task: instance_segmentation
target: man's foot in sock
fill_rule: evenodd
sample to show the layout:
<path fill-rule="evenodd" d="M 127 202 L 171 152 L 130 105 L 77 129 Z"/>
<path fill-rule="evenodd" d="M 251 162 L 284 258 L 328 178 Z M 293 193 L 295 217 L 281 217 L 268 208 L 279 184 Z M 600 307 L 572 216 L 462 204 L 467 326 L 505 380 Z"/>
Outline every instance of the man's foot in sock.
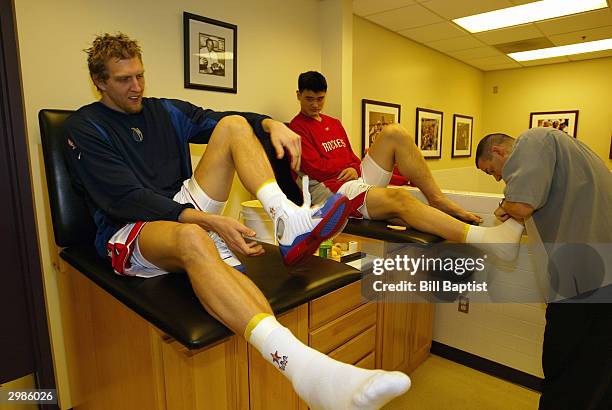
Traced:
<path fill-rule="evenodd" d="M 304 370 L 304 376 L 297 378 L 293 384 L 296 391 L 313 410 L 377 410 L 393 399 L 405 393 L 411 386 L 410 378 L 400 371 L 368 370 L 332 360 L 334 360 L 322 355 L 313 359 L 313 363 Z M 316 371 L 312 366 L 317 366 Z"/>
<path fill-rule="evenodd" d="M 209 231 L 208 233 L 210 238 L 214 241 L 215 245 L 222 260 L 228 265 L 241 272 L 245 273 L 246 270 L 244 266 L 231 250 L 229 248 L 223 239 L 215 232 Z"/>
<path fill-rule="evenodd" d="M 348 198 L 341 194 L 335 194 L 326 200 L 324 204 L 312 207 L 308 186 L 308 177 L 303 177 L 303 188 L 304 204 L 300 207 L 290 207 L 278 210 L 275 216 L 275 229 L 281 253 L 286 264 L 292 265 L 315 252 L 323 241 L 334 236 L 342 230 L 346 224 L 350 211 Z"/>
<path fill-rule="evenodd" d="M 340 362 L 305 345 L 292 334 L 290 330 L 284 327 L 272 316 L 264 314 L 263 318 L 256 315 L 248 325 L 253 325 L 252 321 L 257 320 L 250 335 L 244 334 L 250 343 L 261 353 L 263 358 L 280 371 L 292 384 L 296 393 L 314 410 L 371 410 L 378 409 L 391 400 L 407 391 L 410 386 L 410 378 L 401 372 L 391 372 L 380 370 L 368 370 Z"/>
<path fill-rule="evenodd" d="M 352 402 L 353 407 L 350 408 L 362 410 L 371 409 L 379 409 L 393 399 L 405 393 L 411 387 L 411 381 L 409 377 L 403 373 L 396 371 L 391 372 L 379 370 L 371 376 L 358 392 L 353 395 Z"/>
<path fill-rule="evenodd" d="M 478 216 L 470 212 L 466 211 L 457 204 L 446 197 L 443 197 L 437 200 L 431 200 L 430 203 L 431 206 L 440 210 L 467 223 L 479 223 L 483 220 Z"/>
<path fill-rule="evenodd" d="M 521 236 L 524 229 L 523 225 L 511 218 L 497 226 L 492 227 L 468 226 L 466 238 L 466 242 L 491 253 L 503 260 L 508 261 L 515 259 L 518 253 Z"/>

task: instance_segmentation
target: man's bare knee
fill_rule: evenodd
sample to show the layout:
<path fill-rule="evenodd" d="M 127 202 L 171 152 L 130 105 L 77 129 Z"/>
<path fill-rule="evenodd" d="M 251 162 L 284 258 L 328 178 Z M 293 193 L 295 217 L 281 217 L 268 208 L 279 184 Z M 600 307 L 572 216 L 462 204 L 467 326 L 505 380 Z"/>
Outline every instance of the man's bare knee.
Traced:
<path fill-rule="evenodd" d="M 185 266 L 195 260 L 205 261 L 208 260 L 216 255 L 216 249 L 207 232 L 198 225 L 194 224 L 180 224 L 176 229 L 175 236 L 176 234 L 176 243 L 178 255 Z"/>
<path fill-rule="evenodd" d="M 387 140 L 391 140 L 397 143 L 404 143 L 408 140 L 412 141 L 412 139 L 407 131 L 404 127 L 399 124 L 390 124 L 385 126 L 381 132 L 378 138 L 383 138 Z"/>
<path fill-rule="evenodd" d="M 390 201 L 394 202 L 399 204 L 409 202 L 416 199 L 408 192 L 402 189 L 398 189 L 386 188 L 386 194 Z"/>
<path fill-rule="evenodd" d="M 251 134 L 253 132 L 252 128 L 248 122 L 245 118 L 239 115 L 228 115 L 230 116 L 223 117 L 216 126 L 216 130 L 218 130 L 225 133 L 231 137 L 238 137 Z"/>
<path fill-rule="evenodd" d="M 407 192 L 403 190 L 386 188 L 383 192 L 384 204 L 383 208 L 387 212 L 383 212 L 391 217 L 399 217 L 402 213 L 407 205 L 408 207 L 414 198 Z"/>

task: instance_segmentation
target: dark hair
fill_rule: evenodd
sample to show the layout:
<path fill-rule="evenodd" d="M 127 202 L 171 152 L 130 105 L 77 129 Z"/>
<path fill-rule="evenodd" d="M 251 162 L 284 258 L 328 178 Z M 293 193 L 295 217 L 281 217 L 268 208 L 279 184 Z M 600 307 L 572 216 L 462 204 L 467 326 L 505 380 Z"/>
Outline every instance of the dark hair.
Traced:
<path fill-rule="evenodd" d="M 493 133 L 485 136 L 478 144 L 475 156 L 475 163 L 478 168 L 478 162 L 481 157 L 485 160 L 490 160 L 492 157 L 492 149 L 493 145 L 499 145 L 511 143 L 514 141 L 514 138 L 506 134 L 500 133 Z"/>
<path fill-rule="evenodd" d="M 316 71 L 307 71 L 299 75 L 298 82 L 298 91 L 302 92 L 305 90 L 309 90 L 314 92 L 327 91 L 327 83 L 325 77 L 320 73 Z"/>

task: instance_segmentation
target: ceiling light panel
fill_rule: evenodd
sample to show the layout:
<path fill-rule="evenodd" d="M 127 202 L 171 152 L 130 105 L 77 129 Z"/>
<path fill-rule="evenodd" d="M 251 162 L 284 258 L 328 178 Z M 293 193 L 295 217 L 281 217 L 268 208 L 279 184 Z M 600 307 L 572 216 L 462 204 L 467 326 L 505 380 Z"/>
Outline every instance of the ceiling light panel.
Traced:
<path fill-rule="evenodd" d="M 525 61 L 549 58 L 567 55 L 579 54 L 612 49 L 612 38 L 562 46 L 527 51 L 511 53 L 507 55 L 517 61 Z"/>
<path fill-rule="evenodd" d="M 452 21 L 470 32 L 475 33 L 523 24 L 575 14 L 607 7 L 607 0 L 576 0 L 572 1 L 564 0 L 544 0 L 535 2 L 465 17 L 455 19 Z"/>

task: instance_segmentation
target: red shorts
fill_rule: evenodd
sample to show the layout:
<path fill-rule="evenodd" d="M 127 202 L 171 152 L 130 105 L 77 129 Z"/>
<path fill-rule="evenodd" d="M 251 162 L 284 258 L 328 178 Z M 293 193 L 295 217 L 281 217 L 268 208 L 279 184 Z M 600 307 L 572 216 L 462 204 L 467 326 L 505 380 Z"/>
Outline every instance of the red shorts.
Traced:
<path fill-rule="evenodd" d="M 349 203 L 351 207 L 351 212 L 349 216 L 351 218 L 359 219 L 363 219 L 365 217 L 364 216 L 359 210 L 364 204 L 367 192 L 367 191 L 359 194 L 355 197 L 349 201 Z"/>

